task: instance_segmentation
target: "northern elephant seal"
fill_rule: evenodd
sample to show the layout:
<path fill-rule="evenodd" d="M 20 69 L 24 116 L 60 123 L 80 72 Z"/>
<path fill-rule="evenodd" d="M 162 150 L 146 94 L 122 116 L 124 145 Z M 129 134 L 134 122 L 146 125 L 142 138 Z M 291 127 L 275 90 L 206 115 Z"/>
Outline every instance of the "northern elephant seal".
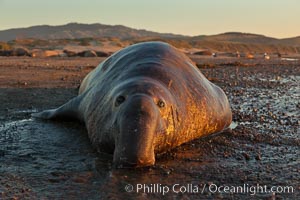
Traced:
<path fill-rule="evenodd" d="M 96 150 L 114 153 L 113 160 L 118 167 L 135 167 L 153 165 L 155 161 L 155 153 L 162 152 L 199 137 L 221 131 L 230 125 L 232 118 L 231 110 L 226 96 L 220 88 L 207 80 L 193 64 L 191 60 L 177 49 L 168 44 L 160 42 L 146 42 L 133 45 L 119 51 L 108 58 L 86 76 L 80 87 L 78 96 L 57 109 L 47 110 L 40 113 L 33 114 L 33 116 L 46 119 L 59 118 L 77 118 L 85 123 L 89 137 Z"/>

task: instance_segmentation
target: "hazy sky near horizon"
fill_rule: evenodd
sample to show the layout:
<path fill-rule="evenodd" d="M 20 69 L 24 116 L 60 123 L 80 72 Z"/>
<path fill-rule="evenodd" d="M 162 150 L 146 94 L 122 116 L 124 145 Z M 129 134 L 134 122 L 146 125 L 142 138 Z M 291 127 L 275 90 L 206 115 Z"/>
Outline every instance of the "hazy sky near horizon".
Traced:
<path fill-rule="evenodd" d="M 115 25 L 120 24 L 134 28 L 151 30 L 152 31 L 174 33 L 188 35 L 208 35 L 234 31 L 260 34 L 280 38 L 292 37 L 300 35 L 300 0 L 212 0 L 46 0 L 0 0 L 0 30 L 45 24 L 52 25 L 60 25 L 72 22 L 87 23 L 98 23 Z"/>

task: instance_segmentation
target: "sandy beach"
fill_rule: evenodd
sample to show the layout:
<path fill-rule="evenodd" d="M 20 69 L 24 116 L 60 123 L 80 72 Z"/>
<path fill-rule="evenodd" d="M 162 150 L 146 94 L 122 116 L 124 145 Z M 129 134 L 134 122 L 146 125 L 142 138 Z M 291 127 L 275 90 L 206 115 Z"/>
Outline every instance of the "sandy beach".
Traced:
<path fill-rule="evenodd" d="M 105 58 L 50 58 L 0 57 L 0 199 L 129 199 L 134 198 L 153 199 L 291 199 L 298 199 L 300 188 L 300 156 L 299 122 L 300 110 L 300 61 L 275 59 L 271 60 L 238 58 L 215 58 L 192 55 L 192 59 L 206 77 L 225 91 L 229 99 L 233 113 L 232 129 L 208 137 L 195 140 L 158 156 L 155 166 L 136 170 L 121 169 L 117 170 L 112 168 L 112 155 L 96 153 L 91 147 L 84 126 L 76 122 L 56 122 L 33 119 L 30 114 L 34 112 L 57 107 L 77 95 L 78 88 L 82 79 Z M 241 186 L 249 188 L 258 184 L 267 188 L 267 192 L 256 192 L 250 191 L 242 193 L 213 192 L 213 186 Z M 151 188 L 155 183 L 158 188 L 165 186 L 170 189 L 165 195 L 160 191 L 145 192 L 141 190 L 137 191 L 138 184 L 145 184 Z M 180 191 L 181 186 L 185 188 L 192 187 L 201 189 L 201 191 Z M 270 191 L 273 186 L 283 190 L 277 193 Z M 173 191 L 174 184 L 178 184 L 177 189 Z M 132 186 L 134 191 L 125 191 Z"/>

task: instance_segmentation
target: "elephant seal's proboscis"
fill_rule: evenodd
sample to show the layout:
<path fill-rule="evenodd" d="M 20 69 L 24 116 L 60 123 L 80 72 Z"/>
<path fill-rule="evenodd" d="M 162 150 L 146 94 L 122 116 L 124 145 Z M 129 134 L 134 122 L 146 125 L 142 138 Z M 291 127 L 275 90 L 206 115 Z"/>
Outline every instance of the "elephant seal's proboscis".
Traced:
<path fill-rule="evenodd" d="M 191 60 L 177 49 L 168 44 L 160 42 L 146 42 L 130 46 L 119 51 L 108 58 L 86 76 L 79 89 L 79 95 L 57 109 L 48 110 L 33 114 L 34 117 L 46 119 L 59 119 L 76 118 L 84 123 L 93 146 L 99 151 L 113 153 L 113 162 L 118 167 L 137 167 L 153 165 L 155 161 L 155 154 L 162 152 L 199 137 L 222 131 L 230 125 L 232 118 L 232 114 L 228 100 L 222 89 L 207 80 L 193 64 Z"/>

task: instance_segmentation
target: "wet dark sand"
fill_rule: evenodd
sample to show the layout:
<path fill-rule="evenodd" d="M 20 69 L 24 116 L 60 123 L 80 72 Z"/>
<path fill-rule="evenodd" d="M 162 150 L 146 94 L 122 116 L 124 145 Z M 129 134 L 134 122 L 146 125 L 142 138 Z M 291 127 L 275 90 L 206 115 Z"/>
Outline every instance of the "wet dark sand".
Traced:
<path fill-rule="evenodd" d="M 233 111 L 234 129 L 190 142 L 157 157 L 156 165 L 150 168 L 138 169 L 112 169 L 112 155 L 97 153 L 92 149 L 83 126 L 75 122 L 58 122 L 37 120 L 30 117 L 30 112 L 58 106 L 75 96 L 81 78 L 96 65 L 99 60 L 93 59 L 65 60 L 21 60 L 0 60 L 0 70 L 4 71 L 12 78 L 0 78 L 0 199 L 162 199 L 299 199 L 300 181 L 300 134 L 299 130 L 300 122 L 300 63 L 275 61 L 267 62 L 262 60 L 256 61 L 240 60 L 200 59 L 194 58 L 203 74 L 213 82 L 222 87 L 228 95 Z M 258 184 L 262 186 L 267 185 L 267 189 L 273 186 L 293 186 L 294 193 L 255 193 L 250 187 Z M 213 191 L 215 185 L 222 186 L 245 186 L 252 190 L 245 194 L 209 192 L 209 186 Z M 173 192 L 172 187 L 176 183 L 184 188 L 197 187 L 202 191 Z M 153 193 L 136 192 L 136 184 L 147 184 Z M 45 72 L 50 73 L 54 81 L 40 87 Z M 171 190 L 163 196 L 161 191 L 153 191 L 154 186 L 167 186 Z M 30 78 L 26 77 L 22 81 L 27 83 L 15 81 L 24 74 L 36 74 Z M 133 185 L 134 192 L 126 192 L 125 188 L 129 184 Z"/>

